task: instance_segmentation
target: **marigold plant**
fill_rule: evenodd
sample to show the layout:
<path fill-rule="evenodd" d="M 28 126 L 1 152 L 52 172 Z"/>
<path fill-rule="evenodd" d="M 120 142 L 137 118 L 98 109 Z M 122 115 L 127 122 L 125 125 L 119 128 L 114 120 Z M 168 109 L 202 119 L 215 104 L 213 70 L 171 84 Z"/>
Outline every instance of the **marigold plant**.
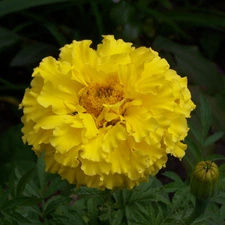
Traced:
<path fill-rule="evenodd" d="M 119 187 L 131 188 L 148 179 L 149 175 L 154 175 L 167 163 L 167 153 L 181 159 L 185 153 L 186 145 L 182 142 L 187 135 L 188 129 L 186 118 L 190 117 L 190 113 L 195 107 L 187 86 L 187 77 L 181 78 L 174 70 L 170 69 L 166 60 L 159 57 L 158 53 L 150 48 L 142 47 L 136 48 L 120 39 L 116 41 L 112 35 L 103 36 L 103 42 L 97 46 L 97 50 L 92 49 L 90 40 L 76 41 L 62 47 L 58 60 L 51 57 L 45 57 L 38 67 L 34 69 L 31 87 L 26 90 L 24 97 L 20 106 L 24 113 L 22 120 L 24 125 L 22 129 L 23 135 L 23 141 L 33 146 L 33 149 L 38 156 L 45 150 L 46 170 L 51 173 L 57 173 L 63 178 L 76 185 L 84 185 L 101 189 Z"/>

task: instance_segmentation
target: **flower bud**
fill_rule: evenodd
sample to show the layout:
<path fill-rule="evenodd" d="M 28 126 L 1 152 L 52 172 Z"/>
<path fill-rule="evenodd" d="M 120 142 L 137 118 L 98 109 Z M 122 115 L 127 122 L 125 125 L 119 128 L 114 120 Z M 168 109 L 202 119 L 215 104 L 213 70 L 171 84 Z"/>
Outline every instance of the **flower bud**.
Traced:
<path fill-rule="evenodd" d="M 202 200 L 206 200 L 213 196 L 217 193 L 219 184 L 219 171 L 217 166 L 214 162 L 208 161 L 200 161 L 195 167 L 193 172 L 191 176 L 190 186 L 191 188 L 191 193 L 195 195 L 195 197 Z"/>

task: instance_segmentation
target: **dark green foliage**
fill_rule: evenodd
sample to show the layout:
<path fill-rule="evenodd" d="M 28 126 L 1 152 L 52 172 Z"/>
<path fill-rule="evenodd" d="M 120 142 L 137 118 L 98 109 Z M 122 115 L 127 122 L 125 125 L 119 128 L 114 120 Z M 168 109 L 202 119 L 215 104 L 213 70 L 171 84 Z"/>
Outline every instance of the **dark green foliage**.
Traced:
<path fill-rule="evenodd" d="M 223 225 L 225 220 L 225 152 L 224 134 L 225 130 L 225 71 L 224 61 L 225 43 L 225 3 L 221 1 L 138 0 L 122 0 L 118 1 L 106 0 L 1 0 L 0 5 L 0 58 L 0 162 L 0 225 L 66 225 L 70 224 L 83 225 L 177 225 L 184 225 L 195 205 L 195 198 L 190 194 L 189 181 L 189 176 L 196 163 L 202 160 L 209 160 L 218 162 L 220 173 L 220 192 L 210 200 L 209 206 L 205 214 L 198 218 L 193 224 L 197 225 Z M 21 124 L 20 119 L 23 113 L 18 110 L 18 104 L 21 100 L 25 88 L 29 86 L 33 69 L 47 56 L 58 57 L 59 48 L 73 40 L 92 39 L 94 49 L 100 41 L 103 34 L 113 34 L 118 38 L 133 42 L 135 46 L 144 46 L 151 47 L 159 52 L 181 76 L 187 76 L 193 99 L 197 107 L 188 122 L 190 129 L 189 134 L 185 141 L 188 146 L 186 155 L 180 164 L 185 168 L 185 175 L 178 171 L 167 171 L 161 174 L 160 180 L 155 177 L 150 177 L 148 182 L 141 184 L 131 190 L 110 190 L 101 191 L 84 187 L 77 189 L 56 175 L 51 175 L 45 172 L 45 166 L 42 155 L 38 160 L 31 148 L 22 142 Z"/>

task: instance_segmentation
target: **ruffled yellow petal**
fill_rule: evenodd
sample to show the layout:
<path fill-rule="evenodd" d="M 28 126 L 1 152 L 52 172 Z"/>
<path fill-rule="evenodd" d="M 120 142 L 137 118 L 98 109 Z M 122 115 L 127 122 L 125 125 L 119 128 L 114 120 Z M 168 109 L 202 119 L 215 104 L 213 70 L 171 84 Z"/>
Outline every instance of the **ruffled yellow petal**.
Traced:
<path fill-rule="evenodd" d="M 80 159 L 81 163 L 81 168 L 85 175 L 91 176 L 98 175 L 107 174 L 105 175 L 109 174 L 110 168 L 111 168 L 111 164 L 106 162 L 107 161 L 101 161 L 100 163 L 98 162 L 92 161 L 85 159 L 82 158 Z"/>
<path fill-rule="evenodd" d="M 88 143 L 82 145 L 82 152 L 80 153 L 80 157 L 83 159 L 87 159 L 87 160 L 95 162 L 99 162 L 104 161 L 105 156 L 106 158 L 106 154 L 103 150 L 102 146 L 102 142 L 103 136 L 105 134 L 99 134 L 98 137 L 94 138 L 93 138 L 87 142 Z"/>
<path fill-rule="evenodd" d="M 51 82 L 47 82 L 43 87 L 41 92 L 37 99 L 38 103 L 45 108 L 51 106 L 53 111 L 57 114 L 65 114 L 74 112 L 76 109 L 76 105 L 79 104 L 78 99 L 78 98 L 75 93 L 69 91 L 69 88 L 67 93 L 61 88 L 60 90 L 60 85 L 56 86 Z M 68 104 L 69 101 L 72 104 Z"/>
<path fill-rule="evenodd" d="M 111 35 L 104 35 L 103 38 L 104 38 L 101 45 L 100 43 L 97 47 L 97 54 L 101 56 L 101 57 L 104 56 L 104 57 L 107 56 L 119 54 L 129 53 L 135 48 L 131 47 L 133 43 L 127 43 L 125 42 L 121 39 L 115 40 L 113 36 Z"/>
<path fill-rule="evenodd" d="M 147 109 L 138 107 L 129 107 L 126 111 L 125 115 L 124 116 L 126 123 L 126 128 L 129 135 L 133 136 L 136 142 L 138 142 L 142 141 L 143 137 L 148 143 L 149 141 L 149 136 L 151 131 L 155 131 L 156 130 L 158 126 L 157 122 L 151 115 L 148 111 Z"/>
<path fill-rule="evenodd" d="M 97 50 L 91 49 L 91 40 L 77 41 L 60 49 L 60 55 L 58 60 L 51 57 L 44 58 L 38 67 L 34 69 L 31 87 L 26 89 L 24 97 L 20 106 L 24 113 L 22 120 L 24 126 L 22 130 L 23 134 L 23 141 L 31 145 L 38 157 L 45 151 L 44 159 L 46 164 L 46 171 L 58 174 L 72 184 L 83 185 L 100 189 L 109 188 L 132 188 L 142 182 L 148 180 L 149 176 L 154 176 L 167 163 L 167 153 L 181 159 L 185 155 L 186 145 L 182 143 L 188 132 L 187 118 L 195 107 L 187 86 L 187 78 L 182 78 L 173 70 L 169 69 L 169 65 L 166 60 L 159 57 L 158 53 L 150 48 L 141 47 L 136 49 L 131 43 L 127 43 L 120 39 L 116 40 L 112 35 L 105 35 L 102 42 L 98 45 Z"/>
<path fill-rule="evenodd" d="M 143 105 L 154 115 L 166 115 L 167 113 L 174 112 L 176 105 L 175 100 L 173 95 L 173 91 L 169 83 L 170 82 L 165 81 L 161 87 L 158 90 L 157 94 L 155 94 L 149 93 L 148 95 L 144 95 L 142 99 L 143 99 Z"/>
<path fill-rule="evenodd" d="M 59 163 L 64 166 L 73 167 L 71 168 L 76 167 L 80 164 L 78 163 L 80 163 L 78 159 L 80 148 L 80 146 L 76 146 L 71 149 L 65 154 L 61 154 L 60 152 L 55 152 L 54 155 L 54 159 Z"/>
<path fill-rule="evenodd" d="M 94 65 L 96 64 L 98 60 L 96 52 L 91 48 L 90 47 L 92 41 L 88 40 L 83 40 L 85 41 L 73 41 L 72 44 L 68 45 L 66 45 L 62 48 L 60 49 L 61 51 L 59 57 L 60 55 L 60 61 L 65 62 L 63 61 L 70 63 L 72 67 L 82 70 L 83 67 L 88 64 L 89 65 Z"/>
<path fill-rule="evenodd" d="M 154 54 L 150 48 L 143 47 L 139 47 L 139 48 L 133 50 L 130 54 L 131 59 L 131 63 L 135 65 L 135 66 L 138 71 L 138 72 L 142 72 L 146 63 L 150 62 L 154 59 L 155 55 Z"/>
<path fill-rule="evenodd" d="M 62 154 L 66 154 L 70 149 L 81 144 L 82 140 L 81 135 L 82 129 L 72 127 L 68 124 L 63 124 L 55 128 L 51 137 L 50 138 L 50 143 L 56 150 L 58 152 Z"/>
<path fill-rule="evenodd" d="M 118 68 L 118 75 L 120 84 L 122 84 L 124 88 L 124 97 L 132 99 L 138 96 L 136 85 L 136 84 L 138 80 L 140 75 L 138 74 L 134 65 L 133 64 L 129 64 L 127 65 L 120 65 Z"/>
<path fill-rule="evenodd" d="M 104 136 L 102 140 L 102 148 L 104 151 L 109 153 L 110 152 L 114 151 L 119 146 L 122 141 L 125 141 L 128 135 L 125 128 L 120 124 L 116 124 L 115 126 L 110 126 L 108 130 Z"/>

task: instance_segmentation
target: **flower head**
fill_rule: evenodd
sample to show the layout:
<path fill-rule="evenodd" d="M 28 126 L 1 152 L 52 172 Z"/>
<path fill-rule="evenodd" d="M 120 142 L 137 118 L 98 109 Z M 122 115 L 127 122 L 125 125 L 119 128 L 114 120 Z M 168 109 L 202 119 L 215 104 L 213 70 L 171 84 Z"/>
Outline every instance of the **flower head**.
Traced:
<path fill-rule="evenodd" d="M 166 60 L 159 57 L 158 53 L 149 48 L 142 47 L 136 48 L 120 39 L 116 41 L 112 35 L 103 36 L 103 42 L 97 46 L 97 50 L 90 48 L 91 41 L 87 40 L 81 41 L 74 41 L 69 45 L 65 45 L 61 50 L 58 61 L 51 57 L 45 57 L 38 67 L 34 69 L 31 85 L 26 91 L 20 107 L 23 108 L 24 115 L 22 119 L 24 126 L 22 130 L 24 141 L 33 146 L 33 150 L 39 156 L 41 152 L 45 151 L 46 170 L 52 173 L 58 173 L 63 178 L 74 184 L 102 189 L 106 188 L 123 187 L 131 188 L 143 181 L 148 179 L 149 175 L 154 175 L 165 165 L 168 153 L 181 159 L 185 153 L 186 145 L 181 142 L 186 137 L 188 130 L 186 119 L 195 106 L 191 100 L 191 96 L 187 86 L 187 79 L 179 76 L 174 70 L 170 69 Z"/>

